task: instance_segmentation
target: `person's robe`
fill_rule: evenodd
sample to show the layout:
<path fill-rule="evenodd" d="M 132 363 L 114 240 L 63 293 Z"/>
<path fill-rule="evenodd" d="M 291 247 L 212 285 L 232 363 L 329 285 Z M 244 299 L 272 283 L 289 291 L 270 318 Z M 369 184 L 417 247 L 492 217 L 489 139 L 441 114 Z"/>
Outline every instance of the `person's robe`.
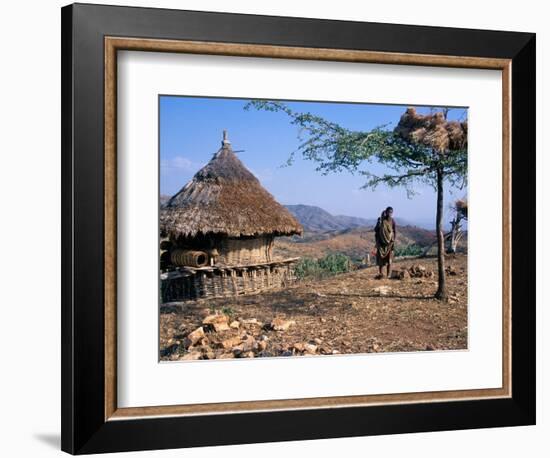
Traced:
<path fill-rule="evenodd" d="M 375 228 L 377 260 L 377 264 L 380 266 L 390 263 L 393 255 L 395 236 L 395 223 L 394 219 L 390 217 L 391 218 L 379 218 Z"/>

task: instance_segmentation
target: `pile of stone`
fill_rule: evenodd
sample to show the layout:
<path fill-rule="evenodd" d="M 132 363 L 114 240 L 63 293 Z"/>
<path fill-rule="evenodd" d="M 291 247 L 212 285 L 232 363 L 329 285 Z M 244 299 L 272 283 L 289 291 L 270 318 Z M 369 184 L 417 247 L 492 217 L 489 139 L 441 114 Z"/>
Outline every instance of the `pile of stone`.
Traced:
<path fill-rule="evenodd" d="M 424 266 L 420 264 L 415 264 L 417 265 L 412 265 L 408 270 L 410 277 L 415 278 L 431 278 L 434 276 L 434 272 L 430 270 L 429 270 Z"/>
<path fill-rule="evenodd" d="M 426 267 L 420 264 L 416 264 L 409 267 L 403 267 L 397 270 L 392 270 L 390 276 L 391 279 L 404 280 L 410 278 L 431 278 L 434 276 L 434 272 L 430 270 L 426 269 Z"/>
<path fill-rule="evenodd" d="M 213 313 L 204 317 L 200 326 L 189 332 L 176 344 L 165 350 L 166 356 L 170 355 L 173 360 L 182 360 L 222 359 L 235 358 L 246 358 L 272 356 L 278 356 L 278 351 L 274 355 L 268 350 L 269 340 L 268 333 L 272 331 L 279 333 L 286 331 L 297 323 L 293 320 L 289 320 L 279 317 L 274 318 L 271 322 L 265 324 L 255 318 L 243 319 L 233 319 L 224 313 Z M 313 342 L 308 342 L 297 348 L 288 349 L 287 354 L 292 355 L 297 353 L 304 354 L 315 354 L 319 346 Z"/>

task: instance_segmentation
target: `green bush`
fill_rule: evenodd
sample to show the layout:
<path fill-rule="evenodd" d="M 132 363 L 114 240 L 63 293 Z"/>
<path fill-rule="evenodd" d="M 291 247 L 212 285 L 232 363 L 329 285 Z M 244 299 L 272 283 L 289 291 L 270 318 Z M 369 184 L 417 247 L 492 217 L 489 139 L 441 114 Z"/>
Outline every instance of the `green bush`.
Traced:
<path fill-rule="evenodd" d="M 299 279 L 323 277 L 340 273 L 348 272 L 352 264 L 351 259 L 347 256 L 340 253 L 331 253 L 320 259 L 302 258 L 297 264 L 295 268 L 295 274 Z"/>
<path fill-rule="evenodd" d="M 315 277 L 320 275 L 320 269 L 318 263 L 316 259 L 307 258 L 303 258 L 295 265 L 295 273 L 298 278 L 302 279 L 310 277 Z"/>
<path fill-rule="evenodd" d="M 423 253 L 423 249 L 420 245 L 416 244 L 410 244 L 404 247 L 396 248 L 395 251 L 394 255 L 397 256 L 419 256 Z"/>
<path fill-rule="evenodd" d="M 319 260 L 318 263 L 322 271 L 325 271 L 334 274 L 346 272 L 350 270 L 351 261 L 349 257 L 345 255 L 338 253 L 330 254 Z"/>

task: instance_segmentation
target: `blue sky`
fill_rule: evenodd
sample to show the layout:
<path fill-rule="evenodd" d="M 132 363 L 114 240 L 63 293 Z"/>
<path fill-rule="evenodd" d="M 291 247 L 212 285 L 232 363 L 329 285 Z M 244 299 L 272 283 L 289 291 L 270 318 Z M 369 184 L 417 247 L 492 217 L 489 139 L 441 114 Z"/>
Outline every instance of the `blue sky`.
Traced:
<path fill-rule="evenodd" d="M 394 207 L 395 216 L 429 227 L 435 225 L 435 191 L 427 185 L 416 185 L 417 195 L 409 199 L 404 189 L 379 186 L 376 190 L 360 189 L 365 181 L 364 177 L 346 172 L 324 175 L 315 171 L 315 164 L 297 156 L 293 165 L 286 167 L 284 163 L 299 144 L 297 126 L 291 125 L 286 114 L 243 109 L 248 99 L 207 98 L 176 96 L 160 96 L 160 194 L 172 195 L 179 191 L 210 158 L 219 149 L 223 130 L 227 129 L 234 151 L 245 150 L 237 153 L 242 162 L 253 172 L 263 185 L 281 204 L 304 204 L 318 206 L 336 215 L 347 215 L 371 218 L 379 215 L 382 209 L 388 206 Z M 286 102 L 295 111 L 307 111 L 354 130 L 366 130 L 389 123 L 393 128 L 407 106 L 314 102 Z M 466 195 L 466 189 L 451 189 L 448 184 L 445 199 L 446 207 L 455 199 Z M 449 117 L 454 119 L 465 118 L 467 112 L 463 107 L 449 111 Z M 383 173 L 386 168 L 379 164 L 373 164 L 370 169 L 376 173 Z M 421 112 L 429 112 L 429 107 L 416 107 Z"/>

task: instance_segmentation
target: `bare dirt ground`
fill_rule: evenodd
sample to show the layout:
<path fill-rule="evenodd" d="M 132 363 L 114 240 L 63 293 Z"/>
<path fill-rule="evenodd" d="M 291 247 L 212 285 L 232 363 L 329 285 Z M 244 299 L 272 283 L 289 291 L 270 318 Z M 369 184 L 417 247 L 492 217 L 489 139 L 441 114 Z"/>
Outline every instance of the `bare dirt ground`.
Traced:
<path fill-rule="evenodd" d="M 214 359 L 218 358 L 286 356 L 463 349 L 467 349 L 467 255 L 456 255 L 447 259 L 449 302 L 445 304 L 432 298 L 437 288 L 436 276 L 431 277 L 376 280 L 377 267 L 371 267 L 321 280 L 303 282 L 287 289 L 230 299 L 217 299 L 193 302 L 164 304 L 160 312 L 160 351 L 162 360 Z M 394 263 L 394 269 L 409 268 L 414 265 L 421 265 L 428 272 L 437 272 L 436 259 L 408 260 Z"/>

